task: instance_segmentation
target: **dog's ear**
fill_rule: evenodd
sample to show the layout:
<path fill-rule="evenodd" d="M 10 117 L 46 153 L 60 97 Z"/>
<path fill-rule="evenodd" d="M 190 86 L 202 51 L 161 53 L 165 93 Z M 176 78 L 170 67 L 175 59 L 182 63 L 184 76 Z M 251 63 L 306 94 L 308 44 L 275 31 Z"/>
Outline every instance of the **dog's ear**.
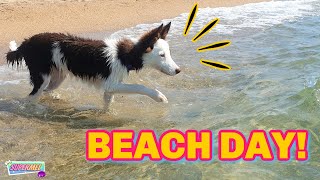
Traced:
<path fill-rule="evenodd" d="M 160 33 L 160 37 L 161 39 L 165 39 L 169 31 L 171 24 L 171 22 L 170 22 L 165 26 L 163 27 Z"/>
<path fill-rule="evenodd" d="M 140 48 L 145 52 L 147 53 L 151 51 L 152 51 L 153 47 L 156 42 L 160 37 L 160 33 L 163 27 L 163 24 L 160 25 L 160 26 L 146 33 L 140 38 L 138 43 Z"/>

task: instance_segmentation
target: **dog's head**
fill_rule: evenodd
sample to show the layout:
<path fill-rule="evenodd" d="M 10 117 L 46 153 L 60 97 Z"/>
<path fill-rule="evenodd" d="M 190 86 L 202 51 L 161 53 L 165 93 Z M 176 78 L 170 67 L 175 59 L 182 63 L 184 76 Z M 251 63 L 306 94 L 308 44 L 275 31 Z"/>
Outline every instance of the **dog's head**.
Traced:
<path fill-rule="evenodd" d="M 140 38 L 138 43 L 140 47 L 144 50 L 144 52 L 142 56 L 143 64 L 146 67 L 150 67 L 158 70 L 168 75 L 174 76 L 180 72 L 180 68 L 177 65 L 173 60 L 171 56 L 168 42 L 165 39 L 167 35 L 170 28 L 171 22 L 166 25 L 167 26 L 160 25 L 159 27 L 152 30 L 146 33 Z"/>

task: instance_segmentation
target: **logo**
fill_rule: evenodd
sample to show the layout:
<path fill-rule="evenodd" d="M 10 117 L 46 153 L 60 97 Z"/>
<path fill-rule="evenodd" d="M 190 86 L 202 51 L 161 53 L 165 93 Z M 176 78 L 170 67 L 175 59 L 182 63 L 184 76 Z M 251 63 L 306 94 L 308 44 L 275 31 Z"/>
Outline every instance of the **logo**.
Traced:
<path fill-rule="evenodd" d="M 39 178 L 40 177 L 44 177 L 45 175 L 45 163 L 41 161 L 7 161 L 5 164 L 7 168 L 9 176 L 10 175 L 18 175 L 34 173 L 38 173 Z"/>

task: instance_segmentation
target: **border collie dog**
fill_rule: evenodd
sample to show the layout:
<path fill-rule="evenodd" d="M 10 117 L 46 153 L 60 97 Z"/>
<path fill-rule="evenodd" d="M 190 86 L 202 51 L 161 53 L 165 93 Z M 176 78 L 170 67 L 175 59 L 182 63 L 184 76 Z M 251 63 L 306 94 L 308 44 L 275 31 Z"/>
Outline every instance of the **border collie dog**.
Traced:
<path fill-rule="evenodd" d="M 158 102 L 168 103 L 167 98 L 160 91 L 136 84 L 127 84 L 123 83 L 123 79 L 128 75 L 131 70 L 138 71 L 145 67 L 150 67 L 172 76 L 179 73 L 180 69 L 172 59 L 170 53 L 169 46 L 165 39 L 170 28 L 171 23 L 164 26 L 162 25 L 144 34 L 138 40 L 126 38 L 102 41 L 82 38 L 67 34 L 57 33 L 43 33 L 35 35 L 28 39 L 25 39 L 18 48 L 14 41 L 10 42 L 10 50 L 7 54 L 7 63 L 19 66 L 24 61 L 29 70 L 30 76 L 30 81 L 33 86 L 33 90 L 29 95 L 29 100 L 36 103 L 43 91 L 49 92 L 59 87 L 69 73 L 95 86 L 95 87 L 104 89 L 104 94 L 105 108 L 108 108 L 113 99 L 113 93 L 130 93 L 146 95 Z"/>

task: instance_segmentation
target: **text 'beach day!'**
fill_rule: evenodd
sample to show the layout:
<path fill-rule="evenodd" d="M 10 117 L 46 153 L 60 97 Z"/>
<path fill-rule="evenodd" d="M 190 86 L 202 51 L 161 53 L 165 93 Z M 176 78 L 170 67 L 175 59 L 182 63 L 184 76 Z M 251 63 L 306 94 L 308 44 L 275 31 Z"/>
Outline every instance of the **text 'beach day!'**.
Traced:
<path fill-rule="evenodd" d="M 285 131 L 279 130 L 271 130 L 268 132 L 264 130 L 254 130 L 246 137 L 242 132 L 235 130 L 220 130 L 216 139 L 211 130 L 188 130 L 184 132 L 177 130 L 169 130 L 162 133 L 158 137 L 153 130 L 142 130 L 136 133 L 132 130 L 114 130 L 110 132 L 103 130 L 88 130 L 86 133 L 86 159 L 90 161 L 142 161 L 148 159 L 152 161 L 212 161 L 214 157 L 214 146 L 217 145 L 217 156 L 220 161 L 238 161 L 236 160 L 252 161 L 258 159 L 265 161 L 287 161 L 291 160 L 304 161 L 308 160 L 308 149 L 309 139 L 307 130 L 289 130 Z"/>

